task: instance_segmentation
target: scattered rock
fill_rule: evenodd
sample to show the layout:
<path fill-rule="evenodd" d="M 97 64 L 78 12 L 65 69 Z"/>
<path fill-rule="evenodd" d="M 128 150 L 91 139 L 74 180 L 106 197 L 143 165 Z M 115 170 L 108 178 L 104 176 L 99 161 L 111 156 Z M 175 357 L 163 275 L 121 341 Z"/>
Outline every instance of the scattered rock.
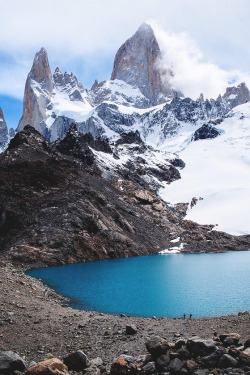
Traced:
<path fill-rule="evenodd" d="M 166 352 L 170 347 L 167 341 L 158 336 L 155 336 L 147 341 L 146 343 L 146 347 L 149 353 L 156 357 L 166 353 Z"/>
<path fill-rule="evenodd" d="M 0 352 L 0 373 L 1 375 L 10 374 L 14 373 L 14 371 L 24 371 L 27 367 L 27 363 L 17 354 L 11 351 L 4 351 Z"/>
<path fill-rule="evenodd" d="M 83 371 L 88 366 L 89 362 L 88 358 L 87 357 L 84 352 L 80 350 L 73 353 L 69 354 L 63 358 L 63 361 L 68 368 L 69 370 L 78 371 Z"/>
<path fill-rule="evenodd" d="M 126 325 L 126 334 L 131 335 L 133 335 L 137 333 L 137 327 L 134 325 Z"/>
<path fill-rule="evenodd" d="M 187 341 L 187 348 L 188 350 L 196 355 L 205 356 L 211 354 L 216 349 L 216 345 L 214 341 L 201 339 L 191 339 Z"/>
<path fill-rule="evenodd" d="M 201 359 L 203 364 L 209 367 L 211 367 L 216 366 L 221 357 L 225 354 L 225 349 L 223 348 L 217 348 L 213 353 L 208 356 L 204 357 Z"/>
<path fill-rule="evenodd" d="M 245 365 L 250 366 L 250 347 L 248 348 L 247 348 L 243 351 L 242 351 L 240 356 L 242 361 Z"/>
<path fill-rule="evenodd" d="M 170 362 L 170 358 L 169 354 L 165 354 L 156 358 L 155 362 L 157 371 L 160 372 L 166 372 L 167 370 L 167 368 Z"/>
<path fill-rule="evenodd" d="M 148 362 L 142 369 L 145 373 L 147 375 L 151 375 L 155 373 L 156 372 L 155 363 L 156 362 Z"/>
<path fill-rule="evenodd" d="M 56 358 L 52 358 L 42 362 L 40 362 L 35 365 L 31 367 L 27 370 L 27 375 L 69 375 L 67 369 L 68 371 L 67 366 L 64 365 L 63 362 Z"/>
<path fill-rule="evenodd" d="M 223 354 L 223 355 L 220 359 L 218 363 L 218 366 L 221 368 L 236 367 L 238 362 L 237 361 L 236 359 L 231 356 L 227 354 Z"/>
<path fill-rule="evenodd" d="M 128 373 L 128 363 L 124 358 L 123 356 L 120 356 L 116 361 L 112 363 L 110 373 L 110 375 L 124 375 Z"/>
<path fill-rule="evenodd" d="M 244 349 L 249 348 L 250 348 L 250 339 L 247 339 L 245 343 L 244 344 Z"/>
<path fill-rule="evenodd" d="M 171 360 L 169 364 L 167 370 L 168 368 L 168 372 L 169 370 L 172 375 L 172 373 L 175 374 L 179 374 L 179 373 L 182 368 L 184 364 L 180 359 L 176 358 L 172 360 Z"/>
<path fill-rule="evenodd" d="M 237 345 L 239 341 L 241 336 L 237 333 L 229 333 L 225 334 L 221 334 L 219 337 L 220 339 L 223 343 L 223 345 L 226 339 L 225 347 L 226 346 L 233 345 Z M 232 342 L 232 344 L 229 343 Z"/>
<path fill-rule="evenodd" d="M 191 373 L 194 372 L 197 367 L 197 365 L 195 361 L 191 360 L 187 360 L 186 362 L 186 366 L 187 368 Z"/>

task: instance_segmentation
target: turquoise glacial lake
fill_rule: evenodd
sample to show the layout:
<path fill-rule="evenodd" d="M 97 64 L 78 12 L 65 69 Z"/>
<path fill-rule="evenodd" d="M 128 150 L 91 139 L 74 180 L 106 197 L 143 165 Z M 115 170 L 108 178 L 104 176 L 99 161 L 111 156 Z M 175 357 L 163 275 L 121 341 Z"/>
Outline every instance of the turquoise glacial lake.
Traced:
<path fill-rule="evenodd" d="M 104 260 L 30 270 L 27 274 L 40 279 L 59 293 L 70 299 L 70 304 L 73 308 L 96 311 L 113 314 L 123 313 L 127 315 L 149 317 L 155 316 L 160 317 L 182 317 L 184 313 L 188 316 L 191 312 L 194 317 L 205 317 L 231 314 L 250 309 L 250 251 L 244 252 L 229 252 L 217 254 L 186 254 L 158 255 Z"/>

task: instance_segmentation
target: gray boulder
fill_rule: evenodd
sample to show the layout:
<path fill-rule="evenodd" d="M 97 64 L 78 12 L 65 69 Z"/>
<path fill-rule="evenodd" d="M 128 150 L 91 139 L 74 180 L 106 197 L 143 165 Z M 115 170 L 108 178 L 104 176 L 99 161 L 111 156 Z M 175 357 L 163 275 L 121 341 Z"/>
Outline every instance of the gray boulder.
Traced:
<path fill-rule="evenodd" d="M 146 342 L 146 347 L 149 353 L 154 356 L 157 357 L 163 354 L 166 354 L 166 351 L 170 348 L 168 342 L 164 339 L 158 336 L 154 336 L 156 337 L 153 337 Z"/>
<path fill-rule="evenodd" d="M 151 375 L 155 373 L 156 372 L 155 363 L 153 362 L 148 362 L 142 369 L 147 375 Z"/>
<path fill-rule="evenodd" d="M 126 334 L 131 335 L 133 335 L 137 333 L 137 327 L 135 325 L 131 324 L 132 325 L 126 325 Z"/>
<path fill-rule="evenodd" d="M 210 367 L 216 366 L 221 357 L 225 354 L 225 349 L 223 348 L 217 348 L 213 353 L 208 356 L 202 358 L 202 363 L 207 366 Z"/>
<path fill-rule="evenodd" d="M 2 375 L 6 375 L 4 374 L 10 375 L 14 374 L 15 371 L 18 371 L 23 372 L 27 367 L 27 363 L 17 354 L 11 351 L 3 351 L 1 352 L 0 353 L 0 374 Z"/>
<path fill-rule="evenodd" d="M 250 339 L 247 339 L 245 343 L 244 344 L 244 349 L 249 348 L 250 348 Z"/>
<path fill-rule="evenodd" d="M 83 371 L 88 366 L 89 362 L 89 361 L 85 353 L 84 352 L 79 350 L 73 353 L 69 354 L 63 358 L 64 365 L 65 364 L 68 368 L 69 370 L 78 371 Z"/>
<path fill-rule="evenodd" d="M 187 341 L 187 349 L 191 352 L 196 356 L 200 355 L 201 356 L 205 356 L 210 354 L 215 351 L 216 347 L 216 346 L 215 342 L 211 340 L 197 339 L 191 339 Z"/>
<path fill-rule="evenodd" d="M 168 368 L 168 371 L 172 374 L 177 374 L 175 375 L 179 374 L 179 373 L 182 368 L 184 364 L 180 359 L 176 358 L 172 360 L 171 360 L 169 364 L 167 370 Z"/>
<path fill-rule="evenodd" d="M 218 363 L 218 366 L 221 368 L 236 367 L 238 362 L 237 361 L 236 359 L 231 356 L 227 354 L 224 354 L 220 359 Z"/>
<path fill-rule="evenodd" d="M 226 346 L 233 345 L 237 345 L 241 337 L 238 333 L 228 333 L 226 334 L 221 334 L 219 337 L 221 341 Z M 226 343 L 225 341 L 226 339 Z M 232 344 L 230 344 L 231 342 Z M 232 340 L 229 340 L 230 339 Z"/>
<path fill-rule="evenodd" d="M 170 357 L 167 353 L 156 358 L 155 362 L 156 368 L 158 372 L 162 373 L 167 371 L 167 368 L 170 362 Z"/>

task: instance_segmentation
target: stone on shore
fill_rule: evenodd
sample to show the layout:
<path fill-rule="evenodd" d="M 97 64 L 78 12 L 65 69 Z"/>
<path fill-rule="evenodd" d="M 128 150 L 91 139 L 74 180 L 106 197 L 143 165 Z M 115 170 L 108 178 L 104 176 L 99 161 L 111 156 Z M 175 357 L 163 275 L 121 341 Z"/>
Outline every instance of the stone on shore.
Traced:
<path fill-rule="evenodd" d="M 216 366 L 221 357 L 222 357 L 224 353 L 225 355 L 226 349 L 222 348 L 218 348 L 212 353 L 208 356 L 204 357 L 201 359 L 202 363 L 209 367 Z"/>
<path fill-rule="evenodd" d="M 137 333 L 137 327 L 135 325 L 131 324 L 132 325 L 126 325 L 126 334 L 131 335 L 133 335 Z"/>
<path fill-rule="evenodd" d="M 33 366 L 28 369 L 26 374 L 29 375 L 69 375 L 68 371 L 67 366 L 63 364 L 63 362 L 56 358 L 52 358 L 42 362 L 40 362 Z"/>
<path fill-rule="evenodd" d="M 170 360 L 170 356 L 167 354 L 163 354 L 165 355 L 162 355 L 156 358 L 155 362 L 156 366 L 158 372 L 167 372 L 167 368 L 169 364 Z"/>
<path fill-rule="evenodd" d="M 247 339 L 245 343 L 244 344 L 244 349 L 249 348 L 250 348 L 250 339 Z"/>
<path fill-rule="evenodd" d="M 241 337 L 238 333 L 229 333 L 225 334 L 221 334 L 219 337 L 221 341 L 221 342 L 225 343 L 225 347 L 226 346 L 232 345 L 230 343 L 231 341 L 233 346 L 234 345 L 237 345 Z M 226 344 L 225 342 L 226 339 Z"/>
<path fill-rule="evenodd" d="M 154 362 L 148 362 L 142 369 L 143 373 L 144 371 L 146 375 L 151 375 L 155 374 L 156 371 L 155 364 Z"/>
<path fill-rule="evenodd" d="M 180 371 L 184 364 L 180 359 L 176 358 L 172 360 L 171 360 L 168 366 L 167 370 L 172 374 L 179 374 Z"/>
<path fill-rule="evenodd" d="M 187 349 L 195 355 L 205 356 L 211 354 L 216 348 L 216 344 L 214 341 L 201 339 L 191 339 L 187 341 Z"/>
<path fill-rule="evenodd" d="M 14 371 L 24 371 L 27 367 L 27 363 L 17 354 L 11 351 L 3 351 L 1 352 L 0 353 L 0 374 L 3 375 L 7 374 L 8 375 L 14 373 Z"/>
<path fill-rule="evenodd" d="M 154 356 L 157 357 L 163 354 L 166 354 L 166 352 L 170 347 L 167 341 L 164 339 L 158 336 L 154 336 L 156 337 L 153 337 L 146 342 L 146 347 L 149 353 Z"/>
<path fill-rule="evenodd" d="M 78 351 L 69 354 L 63 358 L 63 361 L 68 368 L 69 370 L 78 371 L 82 371 L 88 366 L 89 362 L 89 361 L 86 355 L 83 351 L 78 350 Z"/>
<path fill-rule="evenodd" d="M 241 359 L 244 364 L 248 366 L 250 366 L 250 347 L 248 348 L 247 348 L 243 351 L 241 353 Z"/>
<path fill-rule="evenodd" d="M 110 375 L 118 375 L 135 374 L 137 371 L 137 366 L 134 364 L 129 364 L 122 355 L 116 361 L 112 363 L 110 373 Z"/>
<path fill-rule="evenodd" d="M 218 363 L 218 366 L 221 368 L 236 367 L 238 362 L 237 361 L 236 359 L 231 356 L 227 354 L 223 354 L 223 355 L 220 359 Z"/>

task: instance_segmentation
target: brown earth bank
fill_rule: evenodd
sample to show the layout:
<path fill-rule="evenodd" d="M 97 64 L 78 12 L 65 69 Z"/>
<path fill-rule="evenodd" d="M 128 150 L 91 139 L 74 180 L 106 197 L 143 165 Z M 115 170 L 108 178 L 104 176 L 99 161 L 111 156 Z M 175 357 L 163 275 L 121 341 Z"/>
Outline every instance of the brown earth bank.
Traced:
<path fill-rule="evenodd" d="M 145 342 L 156 335 L 173 343 L 180 339 L 187 339 L 194 336 L 208 339 L 230 332 L 237 332 L 241 337 L 240 342 L 244 343 L 249 338 L 250 332 L 250 321 L 249 314 L 243 314 L 221 317 L 184 319 L 180 316 L 175 319 L 163 318 L 145 318 L 111 315 L 95 312 L 75 310 L 67 306 L 67 301 L 52 290 L 48 288 L 40 281 L 24 274 L 22 266 L 18 268 L 9 263 L 0 263 L 0 351 L 9 350 L 16 352 L 28 361 L 42 361 L 50 352 L 54 357 L 62 358 L 68 353 L 81 350 L 90 358 L 101 357 L 108 370 L 112 362 L 121 354 L 136 356 L 146 354 Z M 126 334 L 126 326 L 136 326 L 136 334 Z"/>

